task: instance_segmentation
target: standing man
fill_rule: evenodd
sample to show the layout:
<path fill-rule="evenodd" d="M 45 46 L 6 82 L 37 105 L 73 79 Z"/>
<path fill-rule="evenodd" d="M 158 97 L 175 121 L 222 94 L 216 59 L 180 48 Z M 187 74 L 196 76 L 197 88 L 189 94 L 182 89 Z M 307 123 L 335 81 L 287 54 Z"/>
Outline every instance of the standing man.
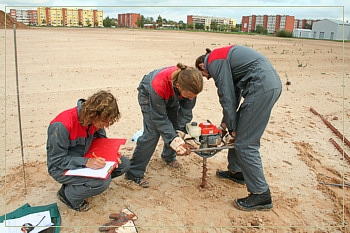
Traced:
<path fill-rule="evenodd" d="M 282 83 L 276 71 L 266 57 L 254 50 L 245 46 L 235 45 L 219 48 L 212 50 L 206 48 L 206 54 L 199 56 L 196 60 L 195 65 L 207 79 L 213 78 L 216 85 L 220 103 L 223 109 L 223 115 L 221 127 L 229 132 L 229 135 L 234 143 L 235 148 L 228 151 L 228 171 L 218 170 L 216 174 L 220 177 L 231 180 L 238 183 L 247 185 L 249 196 L 243 198 L 235 199 L 233 204 L 237 208 L 243 210 L 258 210 L 271 209 L 273 205 L 269 186 L 265 178 L 260 153 L 260 140 L 267 125 L 274 105 L 280 96 L 282 89 Z M 241 98 L 244 100 L 240 106 Z"/>

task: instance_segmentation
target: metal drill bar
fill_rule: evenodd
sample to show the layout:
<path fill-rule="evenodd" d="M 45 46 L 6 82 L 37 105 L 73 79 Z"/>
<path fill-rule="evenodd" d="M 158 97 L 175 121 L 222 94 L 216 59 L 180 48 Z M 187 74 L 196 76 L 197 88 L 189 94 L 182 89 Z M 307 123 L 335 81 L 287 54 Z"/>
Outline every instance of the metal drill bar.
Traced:
<path fill-rule="evenodd" d="M 191 149 L 191 152 L 200 152 L 213 151 L 217 150 L 230 149 L 234 148 L 234 145 L 229 145 L 231 146 L 227 146 L 215 147 L 205 148 Z"/>
<path fill-rule="evenodd" d="M 206 167 L 207 163 L 207 158 L 203 158 L 203 166 L 202 177 L 201 181 L 202 180 L 201 184 L 199 186 L 202 188 L 206 188 L 207 186 L 207 165 Z"/>

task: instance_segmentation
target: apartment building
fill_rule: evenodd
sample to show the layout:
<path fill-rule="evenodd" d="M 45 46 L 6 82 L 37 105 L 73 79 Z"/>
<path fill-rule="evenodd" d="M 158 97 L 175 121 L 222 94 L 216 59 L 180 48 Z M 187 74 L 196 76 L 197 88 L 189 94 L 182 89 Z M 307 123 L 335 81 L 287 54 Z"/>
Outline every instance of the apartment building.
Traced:
<path fill-rule="evenodd" d="M 122 14 L 118 14 L 118 26 L 120 27 L 135 28 L 139 27 L 137 25 L 137 20 L 142 16 L 138 13 L 126 13 Z"/>
<path fill-rule="evenodd" d="M 75 27 L 78 26 L 83 25 L 82 23 L 83 21 L 82 12 L 81 10 L 73 9 L 63 8 L 62 10 L 63 16 L 64 14 L 63 21 L 63 25 L 66 26 L 70 27 L 71 26 Z"/>
<path fill-rule="evenodd" d="M 96 27 L 103 26 L 103 10 L 90 10 L 67 8 L 57 8 L 43 7 L 39 7 L 35 10 L 24 10 L 10 9 L 10 14 L 14 19 L 27 25 L 50 26 L 89 26 Z"/>
<path fill-rule="evenodd" d="M 311 29 L 314 22 L 320 21 L 319 20 L 303 19 L 296 19 L 294 23 L 294 28 L 301 29 Z M 308 25 L 311 27 L 307 28 L 307 26 Z"/>
<path fill-rule="evenodd" d="M 241 30 L 245 32 L 250 32 L 255 31 L 257 26 L 260 25 L 270 33 L 274 33 L 281 30 L 285 30 L 291 32 L 293 31 L 294 27 L 294 16 L 283 15 L 253 15 L 249 16 L 242 16 L 242 25 Z"/>
<path fill-rule="evenodd" d="M 230 18 L 219 17 L 205 16 L 191 15 L 187 15 L 187 25 L 192 24 L 194 25 L 198 23 L 204 25 L 204 28 L 210 28 L 212 22 L 216 22 L 218 26 L 223 25 L 228 25 L 231 27 L 236 27 L 236 19 Z"/>
<path fill-rule="evenodd" d="M 35 10 L 22 10 L 10 9 L 10 16 L 15 19 L 17 20 L 15 21 L 21 22 L 27 25 L 37 25 L 37 11 Z"/>

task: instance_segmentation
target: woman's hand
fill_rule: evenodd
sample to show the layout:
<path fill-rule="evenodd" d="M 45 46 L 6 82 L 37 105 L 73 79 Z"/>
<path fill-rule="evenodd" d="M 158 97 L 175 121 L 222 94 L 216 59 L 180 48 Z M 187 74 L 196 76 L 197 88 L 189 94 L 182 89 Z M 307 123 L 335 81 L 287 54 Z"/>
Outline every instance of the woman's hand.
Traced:
<path fill-rule="evenodd" d="M 118 157 L 117 162 L 115 168 L 118 168 L 118 165 L 121 164 L 122 164 L 122 160 L 119 158 Z"/>
<path fill-rule="evenodd" d="M 106 162 L 104 158 L 98 157 L 96 158 L 89 158 L 86 163 L 85 166 L 89 168 L 95 169 L 99 169 L 103 168 L 106 164 Z"/>

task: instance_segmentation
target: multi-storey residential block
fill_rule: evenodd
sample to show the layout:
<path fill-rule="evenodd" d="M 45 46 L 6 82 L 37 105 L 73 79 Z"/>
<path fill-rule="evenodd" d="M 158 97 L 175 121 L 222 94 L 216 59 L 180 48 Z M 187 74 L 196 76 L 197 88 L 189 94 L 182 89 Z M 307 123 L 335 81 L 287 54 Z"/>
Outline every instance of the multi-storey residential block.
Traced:
<path fill-rule="evenodd" d="M 50 19 L 49 24 L 51 26 L 63 26 L 63 19 L 62 8 L 50 8 L 49 11 L 51 21 Z"/>
<path fill-rule="evenodd" d="M 38 23 L 38 21 L 37 10 L 30 10 L 26 11 L 28 12 L 28 25 L 32 25 L 36 26 Z"/>
<path fill-rule="evenodd" d="M 232 18 L 217 17 L 207 16 L 189 15 L 187 15 L 187 24 L 192 24 L 194 25 L 198 23 L 199 24 L 203 24 L 205 29 L 211 27 L 212 22 L 216 22 L 218 26 L 224 25 L 228 25 L 230 27 L 236 27 L 236 20 Z"/>
<path fill-rule="evenodd" d="M 81 13 L 82 12 L 76 9 L 62 8 L 63 16 L 63 25 L 66 26 L 77 26 L 82 25 Z"/>
<path fill-rule="evenodd" d="M 16 21 L 23 23 L 27 25 L 31 24 L 29 22 L 29 14 L 28 10 L 22 10 L 10 9 L 10 14 L 12 18 L 16 19 Z"/>
<path fill-rule="evenodd" d="M 22 10 L 10 9 L 10 15 L 18 21 L 24 23 L 28 25 L 49 26 L 91 26 L 96 27 L 103 26 L 103 10 L 90 10 L 67 8 L 58 8 L 42 7 L 38 7 L 37 10 Z"/>
<path fill-rule="evenodd" d="M 10 14 L 12 18 L 16 19 L 16 21 L 21 22 L 27 25 L 37 25 L 37 11 L 35 10 L 24 10 L 10 9 Z"/>
<path fill-rule="evenodd" d="M 269 32 L 267 33 L 274 33 L 281 30 L 285 30 L 291 32 L 293 31 L 294 27 L 294 16 L 282 15 L 254 15 L 250 16 L 243 16 L 242 19 L 242 25 L 241 30 L 245 32 L 251 32 L 256 30 L 257 25 L 261 26 Z"/>
<path fill-rule="evenodd" d="M 319 21 L 319 20 L 304 19 L 300 20 L 302 19 L 296 19 L 295 21 L 294 28 L 303 29 L 307 29 L 311 29 L 314 22 Z M 307 25 L 309 25 L 309 27 L 307 28 Z"/>
<path fill-rule="evenodd" d="M 123 14 L 118 14 L 118 26 L 120 27 L 135 28 L 139 27 L 137 25 L 137 21 L 139 17 L 141 17 L 142 16 L 138 13 L 127 13 Z"/>
<path fill-rule="evenodd" d="M 49 11 L 50 8 L 46 7 L 38 7 L 37 9 L 38 21 L 38 25 L 41 26 L 45 26 L 50 25 L 51 20 L 50 16 Z"/>

